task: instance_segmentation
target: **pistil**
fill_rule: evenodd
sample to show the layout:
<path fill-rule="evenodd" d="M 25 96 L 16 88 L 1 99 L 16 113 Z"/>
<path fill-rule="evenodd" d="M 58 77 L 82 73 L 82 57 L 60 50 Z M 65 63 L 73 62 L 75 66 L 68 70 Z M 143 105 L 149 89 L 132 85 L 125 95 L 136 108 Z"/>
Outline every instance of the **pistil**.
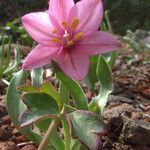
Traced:
<path fill-rule="evenodd" d="M 74 42 L 71 40 L 67 42 L 67 47 L 70 47 L 74 45 Z"/>

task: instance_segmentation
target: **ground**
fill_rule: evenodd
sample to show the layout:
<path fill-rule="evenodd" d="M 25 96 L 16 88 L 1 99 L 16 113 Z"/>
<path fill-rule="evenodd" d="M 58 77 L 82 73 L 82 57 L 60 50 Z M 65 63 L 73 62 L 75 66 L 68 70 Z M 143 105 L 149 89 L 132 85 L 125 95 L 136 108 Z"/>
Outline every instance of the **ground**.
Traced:
<path fill-rule="evenodd" d="M 132 49 L 126 48 L 126 50 L 121 51 L 119 55 L 115 65 L 113 69 L 114 81 L 114 90 L 109 97 L 107 106 L 104 114 L 104 118 L 106 134 L 102 136 L 102 149 L 105 150 L 149 150 L 150 146 L 150 66 L 150 51 L 142 51 L 139 53 L 133 51 Z M 21 135 L 18 131 L 13 125 L 9 116 L 7 113 L 5 105 L 6 92 L 7 86 L 2 82 L 0 82 L 0 150 L 36 150 L 37 148 L 32 142 L 28 141 L 25 137 Z M 86 95 L 89 101 L 94 93 L 86 89 Z M 50 72 L 50 80 L 56 85 L 58 84 Z M 95 91 L 99 89 L 99 85 L 95 86 Z"/>

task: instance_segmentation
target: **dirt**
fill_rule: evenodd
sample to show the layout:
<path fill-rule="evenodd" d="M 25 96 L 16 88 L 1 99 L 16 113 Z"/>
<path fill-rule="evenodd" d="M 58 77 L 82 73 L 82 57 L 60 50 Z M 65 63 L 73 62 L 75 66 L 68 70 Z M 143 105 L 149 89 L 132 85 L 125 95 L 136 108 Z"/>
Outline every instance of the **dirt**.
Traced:
<path fill-rule="evenodd" d="M 102 149 L 105 150 L 150 150 L 150 66 L 150 52 L 146 51 L 141 53 L 136 53 L 131 50 L 127 51 L 123 51 L 119 56 L 113 69 L 114 83 L 114 90 L 109 97 L 107 106 L 104 113 L 104 120 L 106 127 L 107 134 L 102 137 Z M 4 100 L 7 86 L 2 82 L 0 82 L 0 150 L 36 150 L 37 148 L 32 142 L 27 140 L 24 136 L 21 135 L 18 131 L 13 125 L 6 110 Z M 58 83 L 54 76 L 52 70 L 46 69 L 46 75 L 52 83 L 57 89 Z M 86 91 L 86 95 L 89 100 L 96 94 L 89 90 L 83 85 L 84 91 Z M 99 85 L 95 88 L 99 89 Z"/>

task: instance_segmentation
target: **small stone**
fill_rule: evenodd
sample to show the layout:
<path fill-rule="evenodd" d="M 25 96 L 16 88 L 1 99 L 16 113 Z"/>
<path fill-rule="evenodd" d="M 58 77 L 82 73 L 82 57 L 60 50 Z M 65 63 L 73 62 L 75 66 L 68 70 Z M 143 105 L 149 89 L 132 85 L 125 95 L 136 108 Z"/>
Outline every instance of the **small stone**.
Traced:
<path fill-rule="evenodd" d="M 37 150 L 37 147 L 34 145 L 27 145 L 22 148 L 19 150 Z"/>
<path fill-rule="evenodd" d="M 2 123 L 5 124 L 10 124 L 11 122 L 10 116 L 8 115 L 6 115 L 6 116 L 2 118 Z"/>
<path fill-rule="evenodd" d="M 123 140 L 125 143 L 137 146 L 150 146 L 150 123 L 148 122 L 143 121 L 145 120 L 134 120 L 125 115 L 123 115 L 123 121 L 124 125 L 123 127 L 121 136 Z"/>
<path fill-rule="evenodd" d="M 87 99 L 92 99 L 92 98 L 94 95 L 94 93 L 90 91 L 89 90 L 86 94 Z"/>
<path fill-rule="evenodd" d="M 150 88 L 146 89 L 142 92 L 145 97 L 150 98 Z"/>
<path fill-rule="evenodd" d="M 142 113 L 138 112 L 132 112 L 131 118 L 136 120 L 137 118 L 137 120 L 142 119 L 142 115 L 143 117 Z"/>
<path fill-rule="evenodd" d="M 145 110 L 146 112 L 150 111 L 150 105 L 146 106 Z"/>
<path fill-rule="evenodd" d="M 19 147 L 13 142 L 3 142 L 5 143 L 0 143 L 0 150 L 19 150 Z"/>
<path fill-rule="evenodd" d="M 110 109 L 104 111 L 104 119 L 109 132 L 109 136 L 113 139 L 119 138 L 118 137 L 121 133 L 123 127 L 123 123 L 122 114 L 126 112 L 126 113 L 131 114 L 134 110 L 133 106 L 125 103 L 118 106 L 114 107 L 113 107 Z"/>
<path fill-rule="evenodd" d="M 8 139 L 12 137 L 12 133 L 10 129 L 8 127 L 4 126 L 3 125 L 0 129 L 0 140 L 4 140 Z"/>

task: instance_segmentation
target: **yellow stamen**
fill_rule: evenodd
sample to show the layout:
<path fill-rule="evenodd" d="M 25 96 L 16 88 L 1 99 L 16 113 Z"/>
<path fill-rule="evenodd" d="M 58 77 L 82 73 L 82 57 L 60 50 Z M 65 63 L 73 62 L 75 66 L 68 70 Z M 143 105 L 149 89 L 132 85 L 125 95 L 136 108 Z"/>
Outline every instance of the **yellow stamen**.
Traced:
<path fill-rule="evenodd" d="M 72 22 L 70 28 L 71 26 L 72 31 L 73 30 L 78 26 L 80 20 L 78 18 L 74 18 Z"/>
<path fill-rule="evenodd" d="M 83 32 L 78 32 L 80 33 L 75 34 L 73 39 L 76 41 L 80 40 L 83 36 Z"/>
<path fill-rule="evenodd" d="M 58 32 L 57 28 L 54 28 L 52 31 L 53 35 L 54 34 Z"/>
<path fill-rule="evenodd" d="M 67 47 L 69 47 L 73 46 L 74 42 L 72 40 L 67 42 Z"/>
<path fill-rule="evenodd" d="M 61 39 L 57 38 L 52 38 L 51 41 L 55 43 L 60 44 L 62 43 Z"/>
<path fill-rule="evenodd" d="M 64 28 L 65 30 L 68 26 L 68 25 L 66 21 L 62 21 L 62 25 Z"/>

